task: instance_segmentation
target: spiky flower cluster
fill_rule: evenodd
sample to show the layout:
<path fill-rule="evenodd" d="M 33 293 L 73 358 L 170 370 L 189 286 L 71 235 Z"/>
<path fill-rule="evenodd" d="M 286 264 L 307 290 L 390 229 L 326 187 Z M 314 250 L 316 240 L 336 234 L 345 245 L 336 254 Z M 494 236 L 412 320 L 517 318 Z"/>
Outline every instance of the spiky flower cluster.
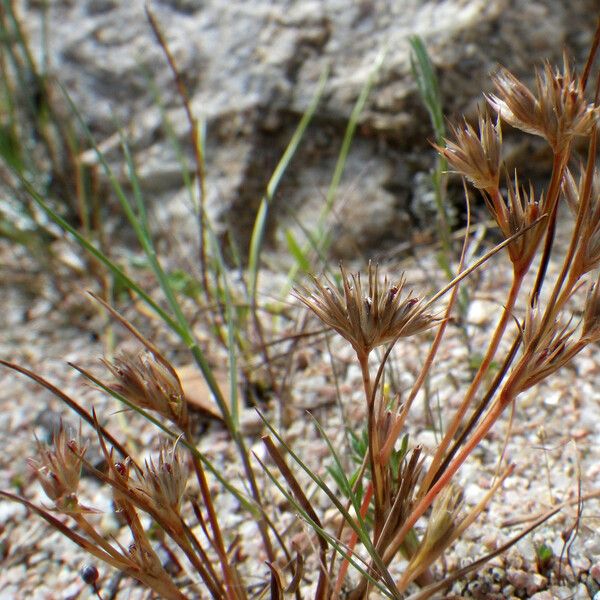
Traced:
<path fill-rule="evenodd" d="M 152 459 L 146 461 L 145 470 L 139 474 L 139 490 L 146 495 L 154 508 L 168 522 L 176 522 L 179 517 L 179 513 L 188 478 L 188 473 L 178 452 L 174 449 L 169 449 L 163 445 L 160 449 L 157 465 Z"/>
<path fill-rule="evenodd" d="M 294 291 L 294 295 L 311 310 L 326 324 L 348 340 L 359 355 L 368 355 L 372 349 L 402 337 L 412 336 L 431 327 L 437 321 L 434 316 L 424 311 L 421 300 L 410 293 L 403 294 L 405 283 L 404 277 L 392 285 L 386 277 L 383 282 L 379 280 L 378 266 L 368 265 L 368 289 L 364 287 L 360 273 L 349 275 L 341 265 L 341 289 L 328 279 L 324 277 L 325 285 L 314 277 L 314 291 Z"/>
<path fill-rule="evenodd" d="M 518 366 L 512 372 L 506 385 L 506 397 L 510 398 L 544 380 L 567 364 L 584 348 L 589 344 L 600 340 L 600 279 L 591 285 L 586 299 L 581 323 L 572 325 L 572 318 L 565 323 L 560 314 L 555 318 L 548 319 L 544 311 L 537 304 L 527 309 L 522 329 L 523 343 L 523 354 Z"/>
<path fill-rule="evenodd" d="M 77 494 L 83 461 L 86 448 L 82 446 L 81 441 L 68 437 L 62 425 L 53 436 L 53 446 L 48 446 L 38 441 L 38 447 L 39 455 L 37 460 L 29 458 L 28 462 L 34 471 L 47 496 L 55 503 L 56 507 L 65 512 L 70 512 L 78 510 Z"/>
<path fill-rule="evenodd" d="M 112 390 L 141 408 L 155 411 L 181 428 L 185 429 L 188 419 L 187 405 L 183 389 L 178 377 L 173 369 L 168 367 L 150 352 L 134 355 L 124 353 L 111 362 L 103 361 L 116 380 L 109 386 Z"/>
<path fill-rule="evenodd" d="M 562 186 L 563 193 L 569 206 L 575 215 L 580 211 L 582 202 L 587 203 L 586 212 L 587 216 L 582 225 L 577 254 L 574 258 L 572 268 L 577 271 L 578 275 L 583 275 L 596 268 L 600 263 L 600 171 L 593 169 L 582 172 L 577 182 L 569 169 L 567 168 Z"/>
<path fill-rule="evenodd" d="M 501 118 L 516 128 L 545 138 L 556 153 L 562 151 L 574 136 L 588 136 L 598 118 L 599 113 L 597 108 L 586 100 L 581 81 L 571 73 L 566 57 L 563 71 L 555 70 L 547 63 L 542 71 L 536 71 L 536 89 L 534 93 L 509 71 L 503 68 L 492 78 L 498 94 L 488 96 L 488 101 Z"/>
<path fill-rule="evenodd" d="M 477 189 L 490 192 L 498 188 L 500 178 L 502 138 L 499 118 L 494 124 L 489 114 L 485 113 L 479 116 L 479 133 L 465 121 L 462 127 L 452 127 L 454 141 L 446 140 L 446 147 L 436 147 L 455 170 L 464 175 Z"/>
<path fill-rule="evenodd" d="M 504 236 L 508 238 L 518 233 L 523 233 L 510 243 L 507 249 L 512 262 L 523 271 L 527 269 L 533 259 L 545 229 L 545 223 L 540 219 L 545 204 L 543 194 L 537 199 L 531 182 L 528 189 L 519 185 L 517 176 L 515 173 L 514 182 L 508 181 L 507 187 L 508 203 L 497 202 L 491 209 Z"/>

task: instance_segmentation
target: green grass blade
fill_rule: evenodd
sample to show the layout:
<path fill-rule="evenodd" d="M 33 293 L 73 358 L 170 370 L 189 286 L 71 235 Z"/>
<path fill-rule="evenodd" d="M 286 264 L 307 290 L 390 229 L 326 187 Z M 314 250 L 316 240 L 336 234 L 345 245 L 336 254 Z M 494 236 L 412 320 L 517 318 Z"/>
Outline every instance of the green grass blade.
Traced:
<path fill-rule="evenodd" d="M 366 104 L 369 95 L 375 83 L 385 57 L 387 50 L 383 49 L 378 55 L 366 81 L 354 105 L 345 131 L 340 150 L 332 178 L 326 194 L 325 204 L 321 211 L 315 231 L 314 237 L 317 241 L 318 253 L 320 255 L 326 252 L 330 244 L 329 236 L 324 228 L 326 219 L 331 212 L 337 191 L 342 178 L 353 138 L 362 112 Z M 298 265 L 294 265 L 287 275 L 286 294 L 298 275 Z M 308 252 L 310 245 L 306 245 L 304 249 L 304 253 Z"/>
<path fill-rule="evenodd" d="M 446 134 L 439 85 L 433 66 L 421 37 L 414 35 L 409 40 L 412 52 L 410 57 L 412 72 L 418 87 L 420 95 L 429 114 L 435 136 L 436 143 L 441 144 Z"/>
<path fill-rule="evenodd" d="M 215 277 L 221 279 L 225 302 L 225 317 L 227 329 L 227 343 L 228 359 L 229 381 L 229 392 L 231 401 L 230 412 L 232 421 L 237 432 L 239 425 L 238 371 L 237 364 L 237 338 L 236 315 L 234 303 L 228 278 L 226 264 L 217 239 L 207 222 L 207 231 L 216 265 Z"/>
<path fill-rule="evenodd" d="M 294 508 L 301 518 L 319 535 L 326 539 L 329 544 L 341 557 L 345 559 L 365 578 L 374 586 L 378 588 L 384 595 L 390 598 L 394 597 L 386 588 L 382 583 L 374 579 L 364 567 L 357 562 L 361 558 L 357 556 L 352 556 L 348 549 L 341 545 L 340 541 L 338 540 L 315 522 L 306 511 L 278 480 L 275 476 L 261 460 L 257 458 L 259 463 L 268 477 L 286 499 Z"/>
<path fill-rule="evenodd" d="M 350 482 L 347 478 L 341 462 L 328 436 L 320 424 L 313 415 L 310 415 L 315 426 L 326 443 L 339 473 L 341 476 L 343 485 L 341 491 L 351 502 L 357 517 L 359 525 L 366 533 L 367 529 L 360 513 L 360 501 L 352 489 L 352 486 Z"/>
<path fill-rule="evenodd" d="M 121 130 L 119 131 L 121 146 L 125 159 L 128 170 L 129 180 L 132 186 L 132 190 L 137 210 L 137 218 L 139 221 L 141 229 L 144 233 L 150 245 L 152 245 L 152 238 L 149 231 L 148 217 L 144 200 L 137 172 L 130 150 L 129 146 Z"/>
<path fill-rule="evenodd" d="M 291 139 L 268 182 L 266 192 L 261 201 L 254 225 L 250 243 L 248 266 L 250 286 L 249 284 L 249 293 L 252 305 L 255 305 L 257 285 L 260 265 L 260 255 L 264 238 L 264 234 L 269 208 L 279 184 L 297 149 L 315 112 L 322 95 L 327 79 L 328 73 L 326 69 L 321 75 L 314 95 L 307 109 L 301 119 Z"/>
<path fill-rule="evenodd" d="M 267 427 L 290 456 L 298 465 L 319 487 L 328 497 L 347 523 L 355 532 L 371 558 L 384 578 L 388 580 L 388 585 L 393 585 L 393 580 L 387 569 L 373 545 L 371 541 L 364 525 L 364 521 L 359 517 L 361 525 L 357 524 L 355 520 L 348 512 L 335 494 L 330 489 L 323 479 L 310 470 L 307 466 L 278 433 L 262 414 L 258 411 L 259 415 Z"/>
<path fill-rule="evenodd" d="M 288 228 L 285 232 L 285 237 L 288 249 L 290 253 L 295 259 L 299 269 L 305 272 L 310 271 L 311 265 L 307 254 L 300 246 L 296 240 L 291 230 Z"/>

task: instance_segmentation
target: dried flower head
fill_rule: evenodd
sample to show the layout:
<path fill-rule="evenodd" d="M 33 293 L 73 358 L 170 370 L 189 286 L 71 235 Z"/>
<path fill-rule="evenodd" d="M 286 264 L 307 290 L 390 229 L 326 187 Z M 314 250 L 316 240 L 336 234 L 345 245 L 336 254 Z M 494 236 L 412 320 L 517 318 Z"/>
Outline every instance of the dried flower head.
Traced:
<path fill-rule="evenodd" d="M 584 168 L 577 183 L 570 170 L 566 169 L 562 185 L 563 193 L 572 212 L 577 215 L 583 204 L 586 208 L 579 240 L 578 252 L 573 262 L 573 267 L 582 276 L 600 265 L 600 171 L 594 169 L 587 172 Z"/>
<path fill-rule="evenodd" d="M 508 253 L 513 264 L 522 272 L 528 268 L 534 256 L 545 229 L 545 224 L 543 220 L 534 225 L 542 213 L 540 208 L 544 203 L 543 194 L 537 201 L 531 182 L 528 190 L 520 185 L 515 172 L 514 184 L 509 181 L 507 185 L 508 201 L 501 209 L 496 210 L 498 203 L 488 204 L 504 236 L 508 238 L 519 232 L 525 231 L 508 246 Z"/>
<path fill-rule="evenodd" d="M 187 405 L 181 384 L 174 370 L 169 368 L 148 351 L 137 355 L 123 354 L 112 362 L 103 361 L 117 381 L 108 387 L 123 396 L 137 406 L 141 408 L 155 411 L 181 428 L 185 429 L 188 418 Z"/>
<path fill-rule="evenodd" d="M 38 441 L 39 460 L 31 459 L 27 461 L 34 470 L 36 475 L 46 494 L 55 504 L 58 509 L 65 512 L 73 512 L 79 509 L 76 495 L 79 483 L 84 455 L 87 449 L 82 446 L 79 434 L 79 440 L 69 438 L 61 424 L 58 430 L 53 436 L 53 443 L 50 447 Z"/>
<path fill-rule="evenodd" d="M 483 190 L 494 190 L 498 188 L 501 163 L 502 135 L 498 118 L 495 124 L 487 113 L 479 116 L 479 134 L 475 131 L 473 127 L 465 121 L 462 128 L 456 127 L 452 129 L 454 141 L 446 140 L 445 148 L 438 147 L 438 151 L 443 155 L 454 170 L 463 175 L 477 188 Z"/>
<path fill-rule="evenodd" d="M 526 314 L 522 331 L 524 352 L 518 367 L 512 372 L 506 388 L 511 390 L 513 396 L 532 387 L 564 366 L 577 355 L 588 342 L 581 339 L 575 339 L 575 332 L 578 326 L 571 326 L 571 320 L 565 324 L 558 319 L 546 322 L 543 311 L 536 305 L 529 308 Z"/>
<path fill-rule="evenodd" d="M 140 475 L 139 490 L 148 497 L 149 501 L 155 510 L 170 522 L 178 523 L 181 503 L 187 485 L 188 473 L 178 452 L 174 449 L 169 450 L 166 446 L 161 446 L 157 465 L 152 460 L 146 461 L 145 470 Z"/>
<path fill-rule="evenodd" d="M 132 491 L 130 473 L 132 463 L 129 458 L 123 461 L 113 462 L 112 458 L 108 458 L 109 471 L 112 482 L 111 486 L 113 495 L 113 502 L 115 511 L 125 513 L 132 508 L 131 499 Z"/>
<path fill-rule="evenodd" d="M 439 557 L 453 540 L 452 534 L 459 523 L 459 514 L 462 504 L 462 494 L 459 487 L 454 484 L 450 484 L 437 495 L 433 503 L 431 513 L 424 536 L 416 553 L 411 559 L 401 580 L 400 589 L 404 589 L 407 583 L 413 579 Z"/>
<path fill-rule="evenodd" d="M 590 286 L 587 296 L 584 309 L 582 331 L 582 338 L 588 342 L 597 341 L 600 337 L 600 275 L 596 282 Z"/>
<path fill-rule="evenodd" d="M 403 295 L 405 281 L 402 277 L 396 284 L 390 284 L 386 278 L 381 282 L 378 275 L 378 268 L 369 263 L 368 272 L 368 290 L 364 289 L 360 273 L 348 275 L 341 266 L 342 290 L 325 277 L 326 286 L 314 277 L 315 290 L 311 291 L 293 291 L 294 295 L 318 316 L 322 321 L 348 340 L 359 355 L 368 355 L 373 348 L 395 340 L 400 337 L 407 337 L 426 330 L 436 322 L 436 318 L 423 310 L 421 300 L 410 293 Z"/>
<path fill-rule="evenodd" d="M 588 135 L 598 117 L 598 109 L 586 100 L 580 80 L 572 74 L 565 57 L 563 72 L 554 71 L 548 62 L 542 71 L 536 70 L 536 89 L 534 94 L 518 79 L 506 69 L 501 69 L 493 79 L 498 95 L 489 95 L 488 101 L 495 111 L 505 120 L 513 126 L 527 132 L 544 137 L 556 152 L 561 151 L 573 136 Z"/>

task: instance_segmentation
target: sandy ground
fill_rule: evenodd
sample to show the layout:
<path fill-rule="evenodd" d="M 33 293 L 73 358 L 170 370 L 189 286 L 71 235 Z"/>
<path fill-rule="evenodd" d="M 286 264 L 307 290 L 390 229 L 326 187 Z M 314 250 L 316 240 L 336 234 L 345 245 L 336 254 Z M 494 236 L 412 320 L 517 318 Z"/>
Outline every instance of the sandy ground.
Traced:
<path fill-rule="evenodd" d="M 456 582 L 444 598 L 600 598 L 600 505 L 595 497 L 600 491 L 600 364 L 597 346 L 587 348 L 570 367 L 519 398 L 514 408 L 508 439 L 508 412 L 459 472 L 458 480 L 463 488 L 465 509 L 476 504 L 491 484 L 504 448 L 504 460 L 515 464 L 515 473 L 509 477 L 486 511 L 435 567 L 436 576 L 455 570 L 505 543 L 546 510 L 563 502 L 568 504 L 553 518 L 474 575 Z M 93 368 L 105 351 L 105 320 L 77 290 L 95 285 L 84 277 L 70 283 L 32 272 L 32 263 L 17 250 L 1 247 L 3 270 L 0 298 L 4 322 L 0 324 L 0 357 L 35 370 L 88 407 L 93 404 L 119 438 L 132 438 L 141 455 L 156 445 L 154 429 L 142 421 L 119 413 L 113 402 L 85 384 L 66 363 L 70 361 Z M 284 402 L 274 398 L 262 406 L 298 453 L 324 476 L 329 453 L 304 411 L 309 410 L 323 425 L 335 444 L 344 445 L 344 422 L 359 432 L 365 417 L 359 372 L 346 341 L 331 335 L 328 350 L 323 340 L 303 342 L 290 364 L 274 362 L 277 377 L 287 376 L 289 392 Z M 0 599 L 58 599 L 95 597 L 78 572 L 89 560 L 84 553 L 20 505 L 0 499 Z M 50 505 L 25 462 L 36 453 L 34 434 L 44 441 L 61 418 L 77 427 L 77 419 L 52 395 L 21 375 L 0 367 L 0 489 L 19 494 L 41 505 Z M 429 398 L 418 397 L 410 421 L 411 443 L 421 443 L 428 452 L 435 447 L 436 433 L 432 425 L 446 418 L 468 382 L 467 351 L 461 332 L 451 324 L 431 377 Z M 498 315 L 510 273 L 500 257 L 468 282 L 470 304 L 466 325 L 472 352 L 480 352 Z M 269 577 L 253 525 L 229 496 L 217 493 L 216 502 L 226 530 L 240 532 L 245 560 L 240 569 L 258 584 Z M 222 426 L 198 418 L 199 446 L 233 482 L 240 469 Z M 105 512 L 96 518 L 105 533 L 127 541 L 124 530 L 111 515 L 110 497 L 97 480 L 85 473 L 81 483 L 84 502 Z M 427 339 L 398 346 L 393 356 L 395 384 L 401 392 L 409 387 L 427 349 Z M 151 598 L 151 594 L 99 563 L 101 597 L 125 599 Z M 269 493 L 276 519 L 311 554 L 311 538 L 277 493 Z M 433 252 L 425 252 L 419 259 L 403 263 L 410 284 L 416 291 L 436 280 Z M 156 321 L 136 316 L 131 305 L 125 311 L 180 363 L 189 362 L 182 350 L 167 346 L 173 343 Z M 250 408 L 244 414 L 248 445 L 262 456 L 261 425 Z M 536 566 L 536 552 L 544 543 L 554 556 L 544 568 Z M 326 522 L 336 516 L 324 498 L 313 496 Z M 267 331 L 274 338 L 288 333 L 286 321 L 280 321 L 281 331 Z M 83 435 L 91 443 L 90 456 L 98 457 L 89 427 Z M 132 345 L 123 332 L 116 332 L 117 345 Z M 191 598 L 205 596 L 199 588 L 187 588 Z M 584 500 L 581 515 L 576 515 L 579 489 Z M 341 392 L 341 406 L 336 399 L 336 388 Z M 264 476 L 259 476 L 262 485 L 269 486 Z"/>

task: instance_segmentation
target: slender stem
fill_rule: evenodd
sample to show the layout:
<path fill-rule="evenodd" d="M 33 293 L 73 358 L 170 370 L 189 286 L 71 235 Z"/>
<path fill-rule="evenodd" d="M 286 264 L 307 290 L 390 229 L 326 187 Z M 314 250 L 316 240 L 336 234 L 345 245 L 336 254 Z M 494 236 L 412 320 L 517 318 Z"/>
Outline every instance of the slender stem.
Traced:
<path fill-rule="evenodd" d="M 487 408 L 496 391 L 499 387 L 515 357 L 518 350 L 521 344 L 522 338 L 520 333 L 513 342 L 491 384 L 470 418 L 463 430 L 450 449 L 432 481 L 433 482 L 437 481 L 438 477 L 447 467 L 460 447 L 471 433 L 481 416 Z"/>
<path fill-rule="evenodd" d="M 113 558 L 122 562 L 123 558 L 122 554 L 116 549 L 102 536 L 101 536 L 82 514 L 78 513 L 69 514 L 80 528 L 83 531 L 103 550 Z"/>
<path fill-rule="evenodd" d="M 567 160 L 570 154 L 570 143 L 567 143 L 565 148 L 559 153 L 554 154 L 552 174 L 546 197 L 546 207 L 549 214 L 543 252 L 531 297 L 532 303 L 536 301 L 539 296 L 544 280 L 549 262 L 554 240 L 555 233 L 560 186 Z"/>
<path fill-rule="evenodd" d="M 358 540 L 358 536 L 357 532 L 353 531 L 348 544 L 348 551 L 340 567 L 337 577 L 334 589 L 331 596 L 332 600 L 336 600 L 339 596 L 342 586 L 350 564 L 348 558 L 350 558 Z M 360 513 L 364 520 L 366 516 L 373 492 L 373 486 L 371 482 L 367 487 L 360 509 Z"/>
<path fill-rule="evenodd" d="M 368 421 L 368 431 L 369 461 L 374 492 L 375 522 L 374 543 L 376 544 L 380 529 L 383 522 L 383 486 L 381 465 L 377 462 L 376 458 L 379 452 L 380 443 L 379 436 L 377 429 L 377 419 L 375 413 L 375 395 L 372 385 L 368 362 L 369 352 L 362 352 L 357 354 L 360 365 L 365 395 L 367 401 Z"/>
<path fill-rule="evenodd" d="M 196 551 L 201 550 L 197 555 L 186 537 L 182 536 L 174 536 L 169 533 L 184 553 L 190 562 L 197 571 L 212 597 L 217 600 L 224 597 L 222 586 L 213 570 L 211 562 L 202 548 L 195 547 Z M 185 533 L 189 536 L 187 530 Z"/>
<path fill-rule="evenodd" d="M 425 492 L 429 487 L 439 468 L 445 453 L 461 424 L 468 408 L 471 404 L 492 362 L 512 314 L 524 276 L 515 273 L 503 312 L 494 332 L 482 361 L 463 399 L 435 453 L 430 467 L 421 485 L 421 493 Z"/>
<path fill-rule="evenodd" d="M 213 504 L 211 495 L 204 471 L 200 462 L 194 453 L 191 453 L 193 467 L 196 475 L 204 503 L 207 509 L 208 517 L 213 535 L 214 548 L 218 555 L 227 591 L 227 598 L 234 600 L 238 597 L 236 592 L 235 579 L 227 555 L 216 512 Z M 188 443 L 193 443 L 193 438 L 189 430 L 183 435 Z"/>
<path fill-rule="evenodd" d="M 352 488 L 352 494 L 356 495 L 362 481 L 362 478 L 367 465 L 368 457 L 365 456 L 355 478 L 355 482 Z M 342 539 L 342 534 L 347 524 L 346 520 L 342 519 L 340 524 L 336 532 L 336 539 Z M 332 553 L 328 573 L 330 579 L 332 579 L 336 556 L 336 553 Z M 372 482 L 368 484 L 365 494 L 369 499 L 369 503 L 372 496 L 373 490 Z M 350 498 L 345 505 L 345 512 L 347 513 L 353 505 L 352 498 Z"/>
<path fill-rule="evenodd" d="M 202 352 L 196 342 L 192 340 L 189 346 L 196 362 L 200 368 L 207 381 L 222 414 L 224 422 L 236 446 L 243 465 L 245 475 L 249 484 L 252 496 L 256 504 L 261 511 L 261 515 L 257 520 L 257 524 L 260 532 L 267 557 L 270 562 L 274 561 L 275 557 L 268 530 L 268 525 L 267 521 L 263 515 L 263 505 L 259 489 L 256 480 L 254 472 L 250 463 L 249 454 L 242 436 L 232 418 L 231 414 L 224 397 L 216 380 Z"/>
<path fill-rule="evenodd" d="M 408 533 L 433 502 L 435 498 L 450 481 L 460 467 L 487 434 L 502 412 L 513 398 L 507 397 L 502 393 L 498 400 L 473 435 L 437 481 L 419 502 L 389 545 L 383 557 L 384 562 L 388 562 L 393 557 L 400 547 Z"/>
<path fill-rule="evenodd" d="M 563 261 L 560 274 L 556 280 L 551 296 L 547 303 L 547 307 L 540 328 L 540 334 L 545 330 L 548 324 L 558 313 L 571 294 L 574 286 L 581 275 L 578 271 L 577 265 L 581 265 L 581 260 L 574 260 L 579 245 L 580 252 L 585 252 L 585 239 L 582 243 L 580 238 L 584 223 L 584 219 L 589 218 L 589 212 L 596 157 L 596 145 L 597 137 L 595 128 L 590 139 L 587 164 L 585 178 L 578 208 L 576 219 L 568 249 Z M 567 278 L 566 286 L 564 283 Z"/>

